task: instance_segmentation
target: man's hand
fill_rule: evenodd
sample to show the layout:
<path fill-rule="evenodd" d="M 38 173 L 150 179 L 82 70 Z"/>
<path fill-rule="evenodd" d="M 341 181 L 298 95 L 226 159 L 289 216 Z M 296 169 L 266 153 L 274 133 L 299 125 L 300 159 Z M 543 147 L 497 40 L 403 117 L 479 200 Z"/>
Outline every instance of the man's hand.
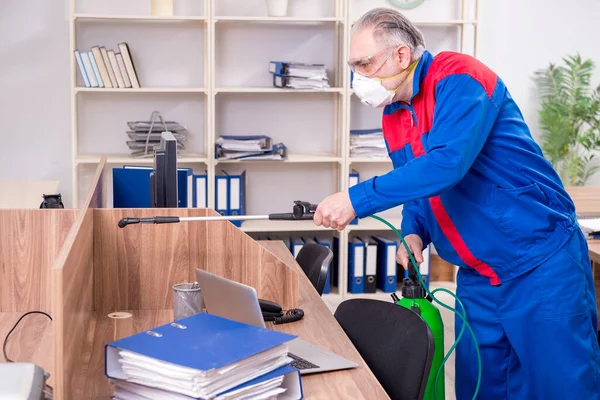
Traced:
<path fill-rule="evenodd" d="M 317 207 L 314 217 L 314 221 L 315 225 L 319 226 L 321 225 L 327 228 L 330 227 L 342 231 L 356 216 L 353 206 L 352 206 L 348 192 L 339 192 L 325 198 Z"/>
<path fill-rule="evenodd" d="M 404 239 L 414 256 L 414 257 L 418 264 L 423 263 L 423 257 L 422 253 L 423 245 L 422 239 L 416 234 L 410 234 L 404 237 Z M 406 271 L 408 268 L 408 264 L 410 261 L 407 252 L 403 243 L 400 243 L 398 251 L 396 256 L 396 260 Z"/>

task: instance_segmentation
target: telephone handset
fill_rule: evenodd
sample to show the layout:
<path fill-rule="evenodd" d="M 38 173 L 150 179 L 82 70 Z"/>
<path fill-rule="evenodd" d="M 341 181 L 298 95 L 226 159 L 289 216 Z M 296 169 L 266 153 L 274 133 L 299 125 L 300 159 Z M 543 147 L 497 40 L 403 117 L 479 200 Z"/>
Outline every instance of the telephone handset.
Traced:
<path fill-rule="evenodd" d="M 259 299 L 259 302 L 263 317 L 265 322 L 272 322 L 275 324 L 279 324 L 293 322 L 301 320 L 305 314 L 302 310 L 298 309 L 289 310 L 284 314 L 281 306 L 278 304 L 269 300 Z"/>

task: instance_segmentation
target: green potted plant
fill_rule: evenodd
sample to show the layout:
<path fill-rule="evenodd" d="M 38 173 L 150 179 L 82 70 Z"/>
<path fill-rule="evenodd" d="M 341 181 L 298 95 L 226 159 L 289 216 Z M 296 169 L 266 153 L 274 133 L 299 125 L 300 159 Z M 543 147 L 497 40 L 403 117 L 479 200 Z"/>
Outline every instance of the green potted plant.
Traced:
<path fill-rule="evenodd" d="M 597 172 L 600 167 L 595 156 L 594 152 L 600 148 L 600 85 L 594 89 L 591 84 L 591 78 L 595 66 L 593 61 L 589 59 L 582 59 L 579 54 L 563 58 L 564 65 L 556 65 L 552 62 L 547 69 L 535 71 L 535 79 L 539 92 L 541 103 L 541 107 L 538 112 L 541 131 L 541 145 L 544 155 L 551 163 L 560 175 L 564 185 L 569 186 L 583 186 Z"/>

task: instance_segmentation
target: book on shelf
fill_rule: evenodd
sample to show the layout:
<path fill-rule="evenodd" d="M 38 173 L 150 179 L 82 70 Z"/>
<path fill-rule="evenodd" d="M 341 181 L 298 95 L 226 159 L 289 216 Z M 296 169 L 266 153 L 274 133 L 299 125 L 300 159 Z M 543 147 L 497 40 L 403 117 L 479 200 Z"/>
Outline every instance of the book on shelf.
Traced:
<path fill-rule="evenodd" d="M 141 88 L 138 76 L 129 46 L 126 42 L 119 42 L 117 51 L 98 45 L 92 46 L 89 50 L 75 49 L 74 54 L 80 74 L 86 88 Z"/>
<path fill-rule="evenodd" d="M 326 68 L 324 64 L 310 64 L 294 62 L 271 61 L 269 65 L 269 71 L 273 76 L 273 86 L 280 88 L 303 89 L 325 89 L 330 87 Z"/>

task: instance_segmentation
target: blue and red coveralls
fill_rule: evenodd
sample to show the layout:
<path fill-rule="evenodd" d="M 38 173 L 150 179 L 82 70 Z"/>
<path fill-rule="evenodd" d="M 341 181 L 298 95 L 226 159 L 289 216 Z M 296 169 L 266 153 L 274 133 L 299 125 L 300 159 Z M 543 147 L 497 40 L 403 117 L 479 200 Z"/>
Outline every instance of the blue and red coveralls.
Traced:
<path fill-rule="evenodd" d="M 434 57 L 426 51 L 416 66 L 411 104 L 396 102 L 385 107 L 382 119 L 383 132 L 394 169 L 387 174 L 370 179 L 350 188 L 350 198 L 358 218 L 403 204 L 402 234 L 419 234 L 425 246 L 432 242 L 441 258 L 459 266 L 457 294 L 463 303 L 479 344 L 482 360 L 482 380 L 478 398 L 486 400 L 503 399 L 570 399 L 593 400 L 600 398 L 600 354 L 597 338 L 598 321 L 593 281 L 586 241 L 577 224 L 574 205 L 557 175 L 534 141 L 519 109 L 500 78 L 476 59 L 459 53 L 444 52 Z M 477 362 L 474 345 L 467 329 L 456 350 L 456 399 L 471 399 L 476 386 Z M 456 334 L 463 322 L 456 317 Z"/>

